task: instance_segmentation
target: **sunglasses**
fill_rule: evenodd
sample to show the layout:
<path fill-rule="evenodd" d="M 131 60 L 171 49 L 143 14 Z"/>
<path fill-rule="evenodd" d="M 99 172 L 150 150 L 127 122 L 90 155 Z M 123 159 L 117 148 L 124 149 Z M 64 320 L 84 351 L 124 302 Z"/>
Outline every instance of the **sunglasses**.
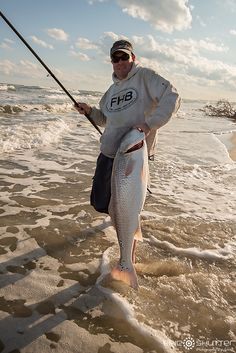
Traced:
<path fill-rule="evenodd" d="M 128 53 L 125 53 L 120 56 L 115 56 L 115 55 L 111 57 L 112 64 L 113 63 L 118 63 L 121 59 L 121 61 L 125 61 L 129 60 L 130 56 Z"/>

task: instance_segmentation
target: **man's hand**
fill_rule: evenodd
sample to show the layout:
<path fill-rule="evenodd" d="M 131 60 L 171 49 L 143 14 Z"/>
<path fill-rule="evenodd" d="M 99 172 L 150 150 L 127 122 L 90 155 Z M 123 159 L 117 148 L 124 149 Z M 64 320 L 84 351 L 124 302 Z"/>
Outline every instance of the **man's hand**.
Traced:
<path fill-rule="evenodd" d="M 139 124 L 134 127 L 137 128 L 139 130 L 144 132 L 146 137 L 148 136 L 151 130 L 147 124 L 146 123 L 140 124 Z"/>
<path fill-rule="evenodd" d="M 91 106 L 90 106 L 85 103 L 81 103 L 77 102 L 78 103 L 74 105 L 75 109 L 81 114 L 88 115 L 88 116 L 90 115 L 92 110 Z"/>

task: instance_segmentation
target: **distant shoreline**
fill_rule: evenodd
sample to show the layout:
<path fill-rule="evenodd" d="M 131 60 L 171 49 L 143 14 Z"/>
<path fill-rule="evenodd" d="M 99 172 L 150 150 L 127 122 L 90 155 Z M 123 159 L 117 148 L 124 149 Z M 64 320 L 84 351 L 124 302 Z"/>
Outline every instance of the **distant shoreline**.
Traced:
<path fill-rule="evenodd" d="M 47 86 L 38 84 L 38 86 L 36 83 L 31 85 L 32 84 L 26 83 L 22 84 L 24 83 L 5 82 L 0 82 L 0 85 L 20 86 L 31 87 L 38 87 L 44 89 L 50 89 L 56 88 L 60 89 L 58 85 L 55 83 Z M 214 104 L 218 102 L 221 98 L 209 99 L 200 98 L 196 98 L 182 97 L 182 101 L 188 103 L 201 102 L 204 104 L 208 103 L 212 103 Z M 96 94 L 102 94 L 105 92 L 101 91 L 88 89 L 84 88 L 85 89 L 79 89 L 79 91 L 84 92 L 92 92 Z M 236 104 L 236 101 L 233 99 L 228 101 L 232 104 Z M 68 87 L 69 90 L 78 90 L 78 88 Z"/>

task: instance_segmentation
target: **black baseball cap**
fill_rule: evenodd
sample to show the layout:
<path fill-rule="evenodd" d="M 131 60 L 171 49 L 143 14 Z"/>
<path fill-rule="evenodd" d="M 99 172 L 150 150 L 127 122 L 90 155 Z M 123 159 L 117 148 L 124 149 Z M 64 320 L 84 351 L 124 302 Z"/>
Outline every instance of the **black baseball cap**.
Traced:
<path fill-rule="evenodd" d="M 133 51 L 133 49 L 132 45 L 129 41 L 123 40 L 119 40 L 115 42 L 114 43 L 111 49 L 110 50 L 110 56 L 112 57 L 113 54 L 117 51 L 121 51 L 131 55 Z"/>

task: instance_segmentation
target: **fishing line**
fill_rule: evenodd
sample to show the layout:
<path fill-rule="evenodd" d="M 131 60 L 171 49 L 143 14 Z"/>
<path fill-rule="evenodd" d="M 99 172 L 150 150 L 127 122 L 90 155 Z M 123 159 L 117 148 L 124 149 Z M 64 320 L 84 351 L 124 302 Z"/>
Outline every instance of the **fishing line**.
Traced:
<path fill-rule="evenodd" d="M 38 55 L 27 42 L 22 36 L 15 28 L 11 23 L 0 10 L 0 14 L 3 19 L 15 33 L 21 40 L 25 45 L 37 59 L 41 64 L 47 71 L 49 74 L 57 83 L 72 101 L 76 107 L 77 106 L 79 105 L 73 97 L 62 84 L 53 73 L 49 68 Z M 101 135 L 102 135 L 102 132 L 92 119 L 86 112 L 85 115 L 85 116 Z"/>

